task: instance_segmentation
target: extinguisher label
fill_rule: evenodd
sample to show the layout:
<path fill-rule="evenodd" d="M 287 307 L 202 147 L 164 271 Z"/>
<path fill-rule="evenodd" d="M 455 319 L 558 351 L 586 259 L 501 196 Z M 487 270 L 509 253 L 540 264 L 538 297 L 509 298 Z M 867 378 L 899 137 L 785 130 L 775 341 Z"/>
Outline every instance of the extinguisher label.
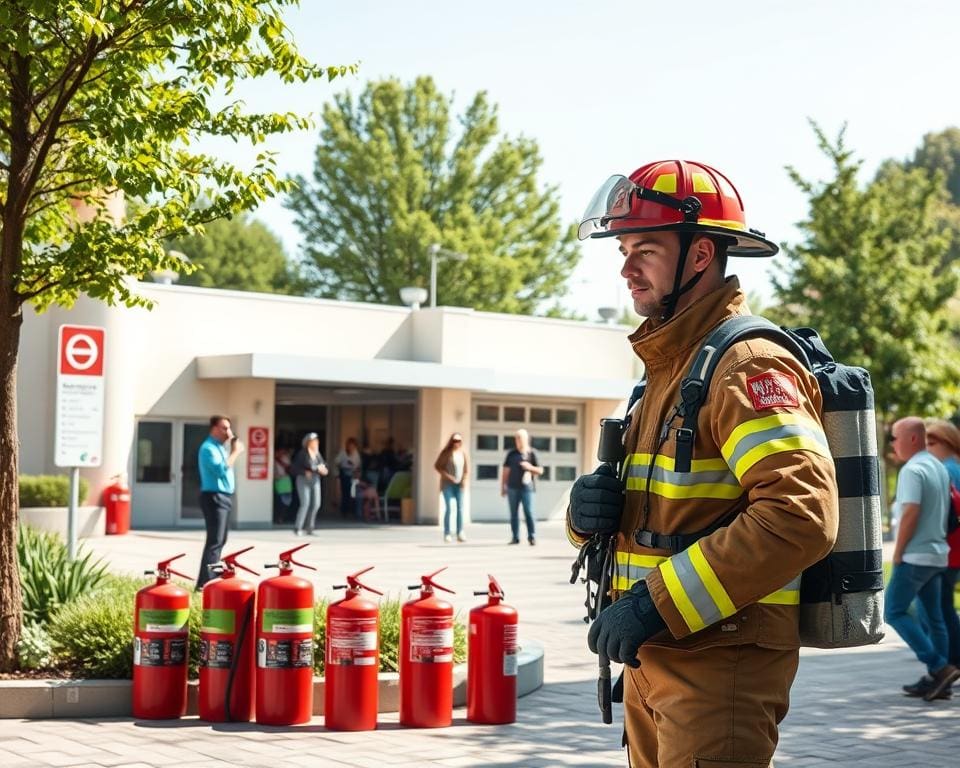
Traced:
<path fill-rule="evenodd" d="M 518 653 L 517 634 L 518 628 L 516 624 L 503 626 L 504 633 L 503 644 L 504 651 L 503 670 L 503 676 L 517 676 L 518 672 Z"/>
<path fill-rule="evenodd" d="M 453 660 L 453 616 L 447 617 L 411 617 L 410 632 L 410 662 L 432 663 L 448 662 Z"/>
<path fill-rule="evenodd" d="M 204 609 L 202 613 L 202 623 L 201 632 L 212 634 L 235 634 L 235 611 L 228 609 Z"/>
<path fill-rule="evenodd" d="M 305 639 L 277 640 L 266 638 L 262 638 L 258 641 L 257 652 L 259 668 L 294 668 L 313 667 L 313 638 Z"/>
<path fill-rule="evenodd" d="M 185 664 L 187 643 L 186 638 L 167 638 L 149 639 L 134 637 L 134 664 L 139 666 L 150 667 L 179 666 Z"/>
<path fill-rule="evenodd" d="M 327 630 L 327 665 L 355 665 L 362 666 L 375 665 L 377 661 L 377 617 L 336 618 L 331 616 Z"/>
<path fill-rule="evenodd" d="M 264 609 L 263 614 L 263 631 L 267 633 L 284 633 L 297 634 L 313 632 L 313 608 L 300 608 L 298 609 Z"/>
<path fill-rule="evenodd" d="M 180 632 L 185 630 L 189 616 L 189 608 L 169 610 L 145 609 L 139 610 L 139 632 Z"/>
<path fill-rule="evenodd" d="M 200 666 L 213 669 L 228 669 L 232 666 L 233 657 L 234 643 L 230 640 L 209 640 L 201 637 L 200 644 Z"/>

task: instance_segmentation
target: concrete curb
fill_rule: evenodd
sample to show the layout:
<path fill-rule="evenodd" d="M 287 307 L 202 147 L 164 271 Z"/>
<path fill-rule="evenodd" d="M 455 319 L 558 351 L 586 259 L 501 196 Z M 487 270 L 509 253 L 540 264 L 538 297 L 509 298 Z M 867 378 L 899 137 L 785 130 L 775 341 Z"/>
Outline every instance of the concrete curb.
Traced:
<path fill-rule="evenodd" d="M 0 718 L 37 719 L 131 717 L 131 680 L 6 680 L 0 682 Z M 543 686 L 544 652 L 542 644 L 532 641 L 523 641 L 518 656 L 518 698 L 527 695 Z M 379 676 L 379 712 L 396 712 L 399 708 L 399 674 L 382 672 Z M 459 664 L 454 669 L 454 706 L 466 705 L 467 664 Z M 317 676 L 314 680 L 314 715 L 322 715 L 324 708 L 324 679 Z M 197 681 L 188 683 L 188 716 L 197 714 Z"/>

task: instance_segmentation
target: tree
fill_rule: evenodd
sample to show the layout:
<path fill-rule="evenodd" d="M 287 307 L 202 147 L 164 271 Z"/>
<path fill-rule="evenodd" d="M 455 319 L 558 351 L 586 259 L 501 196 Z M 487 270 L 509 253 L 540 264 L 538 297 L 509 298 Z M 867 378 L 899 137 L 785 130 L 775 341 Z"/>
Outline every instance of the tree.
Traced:
<path fill-rule="evenodd" d="M 247 210 L 289 186 L 275 175 L 272 156 L 262 152 L 250 171 L 190 150 L 190 142 L 203 135 L 229 136 L 259 143 L 269 134 L 310 126 L 308 120 L 293 114 L 248 114 L 241 103 L 225 101 L 238 81 L 275 74 L 283 83 L 335 77 L 355 67 L 318 68 L 299 55 L 278 10 L 297 0 L 101 0 L 85 3 L 74 0 L 22 0 L 0 4 L 0 416 L 0 670 L 12 668 L 20 629 L 20 589 L 16 563 L 18 454 L 15 387 L 23 304 L 31 300 L 41 310 L 53 304 L 71 305 L 81 292 L 107 302 L 149 306 L 131 291 L 125 276 L 141 277 L 156 269 L 190 270 L 162 249 L 161 238 L 191 234 L 203 223 Z M 109 214 L 108 203 L 130 201 L 126 221 Z M 79 202 L 87 204 L 90 216 L 74 215 Z"/>
<path fill-rule="evenodd" d="M 261 222 L 244 216 L 215 221 L 205 225 L 202 232 L 170 241 L 169 247 L 185 254 L 197 270 L 179 279 L 180 284 L 259 292 L 293 294 L 301 292 L 302 285 L 296 267 L 288 261 L 279 238 Z"/>
<path fill-rule="evenodd" d="M 426 287 L 430 269 L 429 246 L 435 243 L 468 256 L 467 261 L 439 260 L 438 292 L 441 303 L 514 313 L 533 313 L 545 301 L 560 296 L 580 256 L 574 228 L 560 223 L 557 189 L 538 184 L 537 175 L 542 162 L 534 140 L 498 138 L 497 110 L 481 91 L 458 119 L 459 129 L 451 128 L 451 99 L 439 92 L 431 77 L 420 77 L 408 88 L 393 80 L 370 83 L 357 99 L 345 92 L 325 106 L 312 179 L 299 178 L 287 202 L 305 239 L 304 262 L 316 295 L 398 305 L 400 287 L 411 285 Z"/>
<path fill-rule="evenodd" d="M 780 306 L 778 319 L 788 324 L 815 326 L 837 359 L 869 369 L 875 390 L 877 411 L 886 423 L 908 414 L 941 414 L 950 412 L 960 396 L 960 357 L 951 338 L 947 303 L 959 287 L 956 266 L 943 263 L 950 238 L 937 223 L 937 210 L 944 200 L 943 178 L 921 169 L 890 168 L 864 187 L 857 182 L 861 163 L 845 145 L 843 128 L 833 143 L 816 124 L 812 124 L 820 148 L 833 164 L 833 178 L 824 182 L 807 181 L 794 167 L 787 171 L 809 200 L 808 218 L 799 225 L 804 240 L 783 250 L 790 263 L 784 275 L 772 279 Z"/>

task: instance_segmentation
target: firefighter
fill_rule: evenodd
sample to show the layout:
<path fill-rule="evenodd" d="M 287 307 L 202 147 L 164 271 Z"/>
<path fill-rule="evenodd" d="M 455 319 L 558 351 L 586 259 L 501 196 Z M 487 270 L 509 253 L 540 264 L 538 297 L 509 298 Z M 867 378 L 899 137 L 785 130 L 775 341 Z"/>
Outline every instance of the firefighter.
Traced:
<path fill-rule="evenodd" d="M 779 249 L 760 232 L 747 228 L 740 194 L 725 176 L 703 163 L 676 160 L 646 164 L 628 177 L 612 176 L 595 195 L 580 225 L 580 238 L 616 238 L 624 262 L 621 270 L 637 313 L 647 318 L 628 339 L 646 367 L 646 392 L 630 413 L 624 435 L 625 459 L 619 477 L 607 465 L 578 479 L 572 489 L 567 521 L 570 540 L 580 547 L 594 534 L 612 534 L 616 543 L 610 579 L 612 603 L 602 610 L 587 635 L 591 650 L 624 665 L 623 695 L 628 765 L 642 768 L 769 766 L 773 757 L 799 659 L 798 612 L 800 571 L 828 554 L 836 538 L 839 508 L 835 472 L 821 422 L 821 397 L 816 378 L 784 348 L 761 338 L 735 343 L 721 359 L 699 415 L 689 471 L 675 471 L 676 445 L 686 437 L 678 418 L 679 386 L 706 335 L 726 318 L 750 313 L 736 277 L 724 278 L 727 256 L 772 257 Z"/>

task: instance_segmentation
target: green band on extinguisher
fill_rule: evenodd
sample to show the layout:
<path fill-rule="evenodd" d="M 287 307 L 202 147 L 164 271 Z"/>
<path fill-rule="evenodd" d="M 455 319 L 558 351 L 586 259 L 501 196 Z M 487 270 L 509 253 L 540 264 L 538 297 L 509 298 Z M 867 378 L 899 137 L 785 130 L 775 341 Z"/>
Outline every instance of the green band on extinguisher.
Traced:
<path fill-rule="evenodd" d="M 313 631 L 314 612 L 312 608 L 300 608 L 298 609 L 264 609 L 263 614 L 263 631 L 275 633 L 305 633 Z"/>
<path fill-rule="evenodd" d="M 189 609 L 160 610 L 156 609 L 140 609 L 139 614 L 139 631 L 160 632 L 178 632 L 185 631 L 189 616 Z"/>
<path fill-rule="evenodd" d="M 201 631 L 206 633 L 223 634 L 234 634 L 236 623 L 234 610 L 226 609 L 204 609 L 202 613 L 202 624 Z"/>

